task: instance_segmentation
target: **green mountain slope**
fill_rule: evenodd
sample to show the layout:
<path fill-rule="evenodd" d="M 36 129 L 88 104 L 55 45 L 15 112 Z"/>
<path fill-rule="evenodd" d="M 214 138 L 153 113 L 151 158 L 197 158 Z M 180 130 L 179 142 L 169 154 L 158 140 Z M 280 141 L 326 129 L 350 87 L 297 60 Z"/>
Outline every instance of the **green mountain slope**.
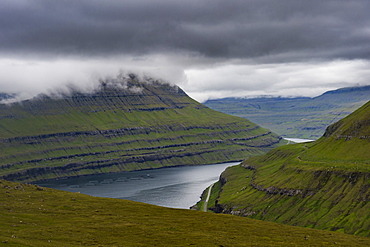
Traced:
<path fill-rule="evenodd" d="M 249 99 L 245 98 L 230 98 L 210 100 L 204 103 L 208 107 L 225 113 L 246 118 L 284 137 L 291 137 L 313 139 L 315 140 L 322 136 L 327 126 L 341 119 L 354 111 L 370 100 L 370 86 L 364 86 L 362 87 L 343 88 L 336 90 L 327 92 L 317 97 L 313 98 L 302 97 L 296 98 L 253 98 Z"/>
<path fill-rule="evenodd" d="M 227 169 L 222 175 L 213 192 L 213 201 L 208 204 L 213 211 L 238 215 L 292 225 L 337 231 L 369 237 L 370 233 L 370 112 L 370 101 L 362 107 L 347 117 L 328 127 L 323 137 L 314 142 L 289 145 L 277 148 L 261 156 L 249 158 L 240 165 Z"/>
<path fill-rule="evenodd" d="M 49 189 L 33 185 L 27 185 L 0 180 L 0 246 L 33 246 L 37 247 L 56 246 L 154 246 L 370 246 L 370 238 L 366 238 L 337 233 L 284 225 L 228 215 L 220 215 L 189 210 L 172 209 L 118 199 L 98 198 L 76 193 L 72 193 Z"/>
<path fill-rule="evenodd" d="M 25 182 L 81 175 L 155 168 L 179 165 L 196 165 L 241 160 L 249 156 L 263 153 L 281 143 L 281 138 L 245 119 L 226 115 L 210 109 L 188 97 L 179 87 L 154 81 L 141 81 L 132 75 L 130 76 L 102 82 L 99 89 L 91 93 L 73 93 L 66 95 L 52 97 L 43 95 L 35 99 L 9 105 L 0 104 L 0 178 Z"/>

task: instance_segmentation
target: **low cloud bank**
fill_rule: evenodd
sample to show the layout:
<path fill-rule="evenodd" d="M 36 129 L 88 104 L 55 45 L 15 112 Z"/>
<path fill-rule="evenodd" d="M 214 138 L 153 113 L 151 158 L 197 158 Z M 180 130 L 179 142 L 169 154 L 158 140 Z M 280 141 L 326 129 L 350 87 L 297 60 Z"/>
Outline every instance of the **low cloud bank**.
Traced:
<path fill-rule="evenodd" d="M 199 60 L 195 65 L 184 59 L 179 63 L 172 63 L 172 59 L 164 59 L 160 56 L 133 60 L 129 58 L 94 60 L 29 61 L 7 60 L 0 60 L 0 66 L 6 68 L 0 76 L 0 92 L 17 94 L 16 100 L 21 100 L 31 98 L 39 94 L 49 94 L 58 92 L 65 93 L 72 90 L 83 92 L 90 92 L 97 87 L 101 79 L 114 81 L 117 74 L 126 75 L 131 72 L 143 79 L 149 77 L 165 81 L 180 86 L 191 97 L 201 102 L 211 99 L 229 97 L 255 97 L 263 95 L 280 96 L 306 96 L 310 97 L 317 96 L 329 90 L 346 87 L 370 84 L 370 62 L 366 60 L 344 60 L 311 62 L 254 64 L 242 60 L 218 63 L 211 66 Z"/>
<path fill-rule="evenodd" d="M 211 99 L 230 97 L 254 97 L 267 95 L 272 96 L 281 96 L 292 97 L 303 96 L 312 97 L 320 95 L 326 91 L 344 87 L 348 87 L 366 85 L 370 85 L 370 62 L 365 60 L 355 60 L 349 61 L 338 60 L 329 62 L 321 61 L 317 62 L 295 63 L 271 64 L 225 64 L 213 67 L 202 69 L 191 69 L 184 71 L 188 81 L 187 87 L 184 89 L 196 99 L 201 102 Z"/>

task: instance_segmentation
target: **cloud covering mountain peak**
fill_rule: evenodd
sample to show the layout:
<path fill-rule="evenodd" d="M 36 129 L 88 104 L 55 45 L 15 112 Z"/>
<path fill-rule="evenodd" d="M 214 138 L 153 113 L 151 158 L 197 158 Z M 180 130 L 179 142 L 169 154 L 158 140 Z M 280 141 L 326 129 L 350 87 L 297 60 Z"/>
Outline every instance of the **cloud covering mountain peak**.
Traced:
<path fill-rule="evenodd" d="M 291 77 L 292 84 L 285 93 L 301 90 L 295 86 L 305 74 L 306 64 L 309 70 L 326 66 L 330 69 L 333 64 L 338 64 L 339 68 L 347 65 L 341 80 L 334 83 L 317 73 L 317 78 L 311 86 L 321 85 L 323 89 L 333 89 L 339 85 L 366 84 L 361 64 L 369 65 L 370 53 L 370 18 L 368 14 L 370 5 L 364 0 L 346 1 L 327 0 L 299 1 L 288 0 L 274 1 L 264 0 L 232 1 L 212 0 L 190 1 L 164 0 L 120 1 L 62 0 L 58 1 L 36 0 L 31 1 L 19 0 L 17 1 L 1 1 L 0 6 L 0 67 L 5 73 L 0 76 L 0 86 L 6 91 L 22 88 L 37 88 L 38 83 L 43 87 L 67 82 L 80 83 L 82 73 L 89 77 L 96 73 L 114 75 L 121 69 L 150 73 L 180 85 L 191 95 L 201 95 L 202 99 L 209 97 L 219 97 L 215 94 L 203 92 L 214 86 L 218 94 L 232 93 L 228 88 L 231 81 L 247 92 L 254 85 L 265 85 L 264 81 L 268 81 L 272 88 L 288 83 L 288 80 L 278 81 L 286 75 L 281 70 L 297 69 L 295 78 Z M 223 83 L 215 85 L 204 76 L 211 73 Z M 56 74 L 53 68 L 54 79 L 49 75 L 50 67 L 63 64 Z M 260 67 L 272 68 L 268 74 L 260 73 Z M 199 89 L 199 80 L 208 85 Z M 193 80 L 194 71 L 198 71 L 196 81 Z M 273 81 L 269 79 L 273 70 L 275 74 Z M 30 80 L 32 76 L 45 79 Z M 263 86 L 256 90 L 266 92 Z M 233 74 L 238 66 L 238 75 Z M 346 79 L 349 73 L 352 80 Z M 362 74 L 353 79 L 358 73 Z"/>

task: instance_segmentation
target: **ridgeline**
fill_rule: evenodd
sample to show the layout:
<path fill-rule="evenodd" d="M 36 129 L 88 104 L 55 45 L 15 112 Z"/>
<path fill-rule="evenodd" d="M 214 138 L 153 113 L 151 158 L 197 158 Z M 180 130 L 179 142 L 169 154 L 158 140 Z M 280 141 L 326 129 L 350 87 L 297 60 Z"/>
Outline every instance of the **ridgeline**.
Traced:
<path fill-rule="evenodd" d="M 242 160 L 247 157 L 264 153 L 282 142 L 281 138 L 245 119 L 228 115 L 212 110 L 188 97 L 179 87 L 149 79 L 145 81 L 131 74 L 127 77 L 121 76 L 114 79 L 102 81 L 99 88 L 93 92 L 85 93 L 73 91 L 67 94 L 51 96 L 43 95 L 33 99 L 16 103 L 0 105 L 0 178 L 13 181 L 28 182 L 74 176 L 155 168 L 171 166 L 208 164 Z"/>
<path fill-rule="evenodd" d="M 209 100 L 203 104 L 215 110 L 240 117 L 244 117 L 263 127 L 271 130 L 281 136 L 316 140 L 322 136 L 327 126 L 334 123 L 348 115 L 370 100 L 370 84 L 369 86 L 342 88 L 327 92 L 319 96 L 313 98 L 303 97 L 294 98 L 274 97 L 250 98 L 229 98 Z"/>
<path fill-rule="evenodd" d="M 370 120 L 370 101 L 356 111 L 345 118 L 328 127 L 323 137 L 314 142 L 288 145 L 274 149 L 264 155 L 247 159 L 241 165 L 228 168 L 221 176 L 220 181 L 213 186 L 211 197 L 208 208 L 216 212 L 250 217 L 257 219 L 298 226 L 329 230 L 370 237 Z"/>

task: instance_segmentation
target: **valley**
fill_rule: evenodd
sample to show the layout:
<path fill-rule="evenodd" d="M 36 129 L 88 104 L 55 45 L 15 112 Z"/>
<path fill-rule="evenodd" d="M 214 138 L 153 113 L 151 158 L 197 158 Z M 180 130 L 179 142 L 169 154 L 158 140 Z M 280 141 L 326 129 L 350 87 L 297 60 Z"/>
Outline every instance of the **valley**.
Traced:
<path fill-rule="evenodd" d="M 324 135 L 318 141 L 296 144 L 292 144 L 277 148 L 262 156 L 247 158 L 241 165 L 228 168 L 222 175 L 218 183 L 213 186 L 211 200 L 207 207 L 214 212 L 231 214 L 286 224 L 341 232 L 370 237 L 370 200 L 370 155 L 368 151 L 370 147 L 370 101 L 356 111 L 345 118 L 328 127 Z"/>
<path fill-rule="evenodd" d="M 60 95 L 43 95 L 23 102 L 0 105 L 1 156 L 0 173 L 4 195 L 1 200 L 3 218 L 6 226 L 1 233 L 3 243 L 12 243 L 18 247 L 32 242 L 31 246 L 48 246 L 56 242 L 59 246 L 88 245 L 95 243 L 113 245 L 145 241 L 150 241 L 157 244 L 192 243 L 188 236 L 194 236 L 196 243 L 228 245 L 252 246 L 257 243 L 266 246 L 306 246 L 308 240 L 312 246 L 330 246 L 339 243 L 343 245 L 366 246 L 370 235 L 369 201 L 370 175 L 369 136 L 370 102 L 345 118 L 327 127 L 323 136 L 317 141 L 293 144 L 294 139 L 284 139 L 267 129 L 261 127 L 246 119 L 217 112 L 191 99 L 179 87 L 157 81 L 141 81 L 132 75 L 101 83 L 99 88 L 90 93 L 73 91 Z M 243 160 L 242 164 L 225 169 L 217 182 L 202 194 L 202 199 L 193 209 L 212 211 L 219 214 L 189 211 L 178 211 L 119 199 L 97 198 L 81 194 L 78 189 L 73 193 L 54 190 L 34 185 L 24 184 L 65 178 L 88 179 L 87 175 L 108 174 L 131 171 L 154 169 L 164 167 L 201 165 Z M 99 225 L 104 221 L 126 232 L 131 225 L 135 238 L 109 234 Z M 49 229 L 50 236 L 61 236 L 52 238 L 42 234 L 38 237 L 30 225 L 39 225 L 41 230 Z M 66 216 L 76 218 L 83 225 L 72 226 Z M 151 239 L 141 236 L 138 224 L 146 233 L 151 232 Z M 79 227 L 78 240 L 70 235 L 70 231 L 78 231 L 74 227 Z M 172 228 L 162 229 L 159 225 L 170 224 Z M 9 217 L 18 219 L 21 224 L 14 223 Z M 191 233 L 186 230 L 190 224 L 194 226 Z M 246 226 L 241 236 L 240 226 Z M 177 235 L 172 229 L 178 229 L 181 234 Z M 88 229 L 82 229 L 85 224 L 91 225 Z M 111 210 L 127 212 L 123 215 Z M 199 223 L 203 216 L 206 223 Z M 212 229 L 205 233 L 203 229 Z M 24 183 L 13 183 L 8 180 Z M 140 218 L 147 217 L 145 222 Z"/>
<path fill-rule="evenodd" d="M 304 97 L 287 98 L 279 97 L 235 98 L 229 98 L 209 100 L 204 103 L 207 106 L 218 111 L 237 116 L 246 118 L 257 124 L 274 132 L 283 137 L 292 137 L 315 140 L 321 137 L 324 133 L 327 126 L 336 122 L 348 115 L 370 100 L 370 86 L 343 88 L 327 92 L 314 98 Z"/>
<path fill-rule="evenodd" d="M 291 0 L 267 1 L 252 0 L 238 1 L 90 0 L 0 0 L 0 247 L 140 247 L 144 246 L 255 247 L 370 247 L 370 0 L 295 1 Z"/>

